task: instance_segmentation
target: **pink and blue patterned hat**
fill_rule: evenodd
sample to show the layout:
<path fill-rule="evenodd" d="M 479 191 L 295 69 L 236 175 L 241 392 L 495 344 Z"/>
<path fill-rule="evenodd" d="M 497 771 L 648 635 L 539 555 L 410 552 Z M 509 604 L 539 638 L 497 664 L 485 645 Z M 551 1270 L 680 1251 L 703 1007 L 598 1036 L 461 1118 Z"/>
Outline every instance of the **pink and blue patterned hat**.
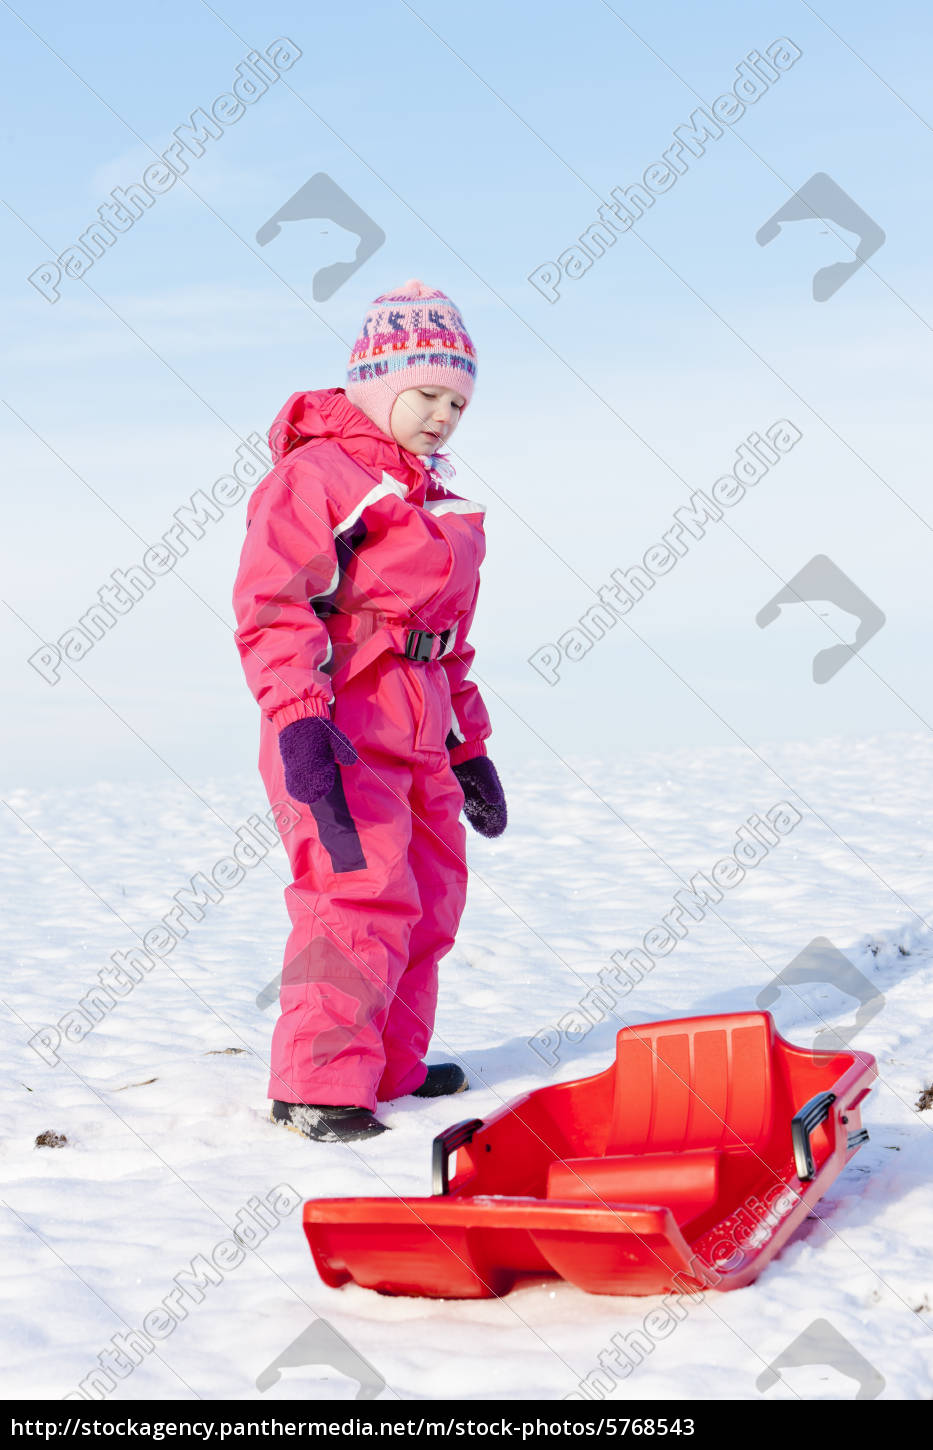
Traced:
<path fill-rule="evenodd" d="M 473 393 L 476 374 L 475 350 L 458 309 L 445 294 L 411 278 L 400 287 L 377 298 L 365 318 L 350 357 L 345 390 L 347 398 L 390 436 L 390 419 L 397 395 L 409 388 L 425 385 L 453 389 L 462 394 L 468 405 Z"/>

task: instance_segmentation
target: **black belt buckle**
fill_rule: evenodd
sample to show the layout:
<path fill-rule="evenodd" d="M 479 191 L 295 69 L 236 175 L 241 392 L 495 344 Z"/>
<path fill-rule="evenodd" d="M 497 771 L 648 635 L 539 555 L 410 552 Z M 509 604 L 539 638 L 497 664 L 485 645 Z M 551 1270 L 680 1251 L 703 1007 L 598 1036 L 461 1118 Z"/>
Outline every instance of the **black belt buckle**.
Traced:
<path fill-rule="evenodd" d="M 412 660 L 423 662 L 430 661 L 432 645 L 435 635 L 431 632 L 424 630 L 410 630 L 407 638 L 405 652 L 406 657 Z"/>
<path fill-rule="evenodd" d="M 420 662 L 429 662 L 432 658 L 433 641 L 438 637 L 441 641 L 441 652 L 445 649 L 450 633 L 449 629 L 444 631 L 439 635 L 426 630 L 410 630 L 406 639 L 405 656 L 409 659 Z"/>

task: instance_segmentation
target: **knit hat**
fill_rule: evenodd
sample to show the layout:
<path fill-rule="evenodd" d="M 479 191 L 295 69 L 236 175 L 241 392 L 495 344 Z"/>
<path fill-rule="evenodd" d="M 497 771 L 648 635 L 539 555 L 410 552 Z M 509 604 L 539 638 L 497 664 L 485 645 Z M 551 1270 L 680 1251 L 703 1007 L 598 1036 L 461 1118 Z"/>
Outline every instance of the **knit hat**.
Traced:
<path fill-rule="evenodd" d="M 461 393 L 468 404 L 472 395 L 476 373 L 475 351 L 458 309 L 446 295 L 412 278 L 396 289 L 377 298 L 367 313 L 350 357 L 345 392 L 349 401 L 362 410 L 386 435 L 391 436 L 390 418 L 398 394 L 410 388 L 425 385 L 452 389 Z"/>

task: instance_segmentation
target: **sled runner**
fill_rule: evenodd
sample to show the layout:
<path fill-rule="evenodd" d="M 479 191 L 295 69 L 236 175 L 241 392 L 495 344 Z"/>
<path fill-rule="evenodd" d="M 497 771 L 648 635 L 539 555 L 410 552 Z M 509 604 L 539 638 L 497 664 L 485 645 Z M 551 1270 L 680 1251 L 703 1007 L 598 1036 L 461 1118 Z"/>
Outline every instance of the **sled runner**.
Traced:
<path fill-rule="evenodd" d="M 742 1287 L 757 1277 L 869 1135 L 861 1126 L 859 1106 L 877 1074 L 874 1056 L 851 1049 L 811 1052 L 781 1039 L 768 1012 L 748 1012 L 665 1021 L 623 1029 L 617 1034 L 615 1063 L 596 1075 L 531 1091 L 487 1118 L 461 1122 L 435 1138 L 433 1197 L 316 1199 L 305 1203 L 304 1227 L 323 1282 L 335 1287 L 350 1280 L 386 1294 L 460 1298 L 499 1297 L 521 1282 L 556 1275 L 592 1293 L 641 1295 Z"/>

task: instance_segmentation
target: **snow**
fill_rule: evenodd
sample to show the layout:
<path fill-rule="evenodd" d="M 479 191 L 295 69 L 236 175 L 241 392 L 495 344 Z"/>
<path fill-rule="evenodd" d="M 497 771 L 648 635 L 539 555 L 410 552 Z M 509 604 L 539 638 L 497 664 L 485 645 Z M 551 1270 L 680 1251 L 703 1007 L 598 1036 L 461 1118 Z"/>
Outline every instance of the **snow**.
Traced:
<path fill-rule="evenodd" d="M 928 1398 L 933 1354 L 933 1289 L 928 1186 L 933 1168 L 933 1111 L 915 1107 L 933 1077 L 933 934 L 931 926 L 933 783 L 928 736 L 903 734 L 761 747 L 683 750 L 615 759 L 497 761 L 509 795 L 510 827 L 493 843 L 469 833 L 470 894 L 457 945 L 444 964 L 432 1060 L 459 1059 L 471 1073 L 469 1098 L 398 1101 L 379 1110 L 393 1131 L 369 1144 L 316 1146 L 268 1122 L 267 1063 L 274 1008 L 258 1010 L 255 998 L 277 973 L 286 932 L 284 852 L 279 844 L 191 925 L 187 937 L 76 1041 L 61 1026 L 115 954 L 130 949 L 172 908 L 174 894 L 230 852 L 234 829 L 267 809 L 258 776 L 141 785 L 117 780 L 70 790 L 11 793 L 4 815 L 6 896 L 2 1139 L 6 1396 L 202 1400 L 352 1399 L 365 1381 L 385 1399 L 561 1399 L 589 1375 L 589 1397 L 620 1400 L 854 1398 L 856 1383 L 845 1371 L 861 1356 L 883 1381 L 882 1398 Z M 642 1326 L 660 1300 L 588 1295 L 558 1280 L 529 1284 L 498 1300 L 466 1302 L 383 1297 L 351 1285 L 333 1291 L 319 1281 L 300 1226 L 305 1197 L 430 1193 L 430 1140 L 453 1120 L 487 1114 L 524 1090 L 605 1068 L 619 1026 L 697 1013 L 755 1009 L 757 995 L 816 937 L 836 946 L 872 985 L 872 1013 L 852 1041 L 877 1055 L 880 1077 L 863 1110 L 871 1138 L 778 1257 L 749 1288 L 684 1300 L 677 1327 L 628 1372 L 600 1370 L 598 1354 Z M 740 826 L 787 801 L 802 818 L 617 1002 L 616 1011 L 576 1034 L 558 1030 L 615 954 L 632 950 L 673 905 L 673 893 L 733 850 Z M 259 1199 L 272 1226 L 239 1263 L 235 1247 L 181 1319 L 169 1321 L 162 1304 L 198 1255 L 210 1256 Z M 809 1045 L 821 1028 L 853 1021 L 852 998 L 814 983 L 782 994 L 771 1010 L 788 1038 Z M 832 1364 L 788 1366 L 768 1389 L 755 1382 L 797 1337 L 822 1333 L 842 1348 Z M 256 1377 L 321 1317 L 330 1347 L 302 1354 L 262 1393 Z M 127 1353 L 105 1377 L 87 1381 L 118 1334 L 129 1335 Z M 45 1131 L 66 1135 L 63 1147 L 34 1146 Z M 48 1047 L 27 1045 L 41 1028 Z"/>

